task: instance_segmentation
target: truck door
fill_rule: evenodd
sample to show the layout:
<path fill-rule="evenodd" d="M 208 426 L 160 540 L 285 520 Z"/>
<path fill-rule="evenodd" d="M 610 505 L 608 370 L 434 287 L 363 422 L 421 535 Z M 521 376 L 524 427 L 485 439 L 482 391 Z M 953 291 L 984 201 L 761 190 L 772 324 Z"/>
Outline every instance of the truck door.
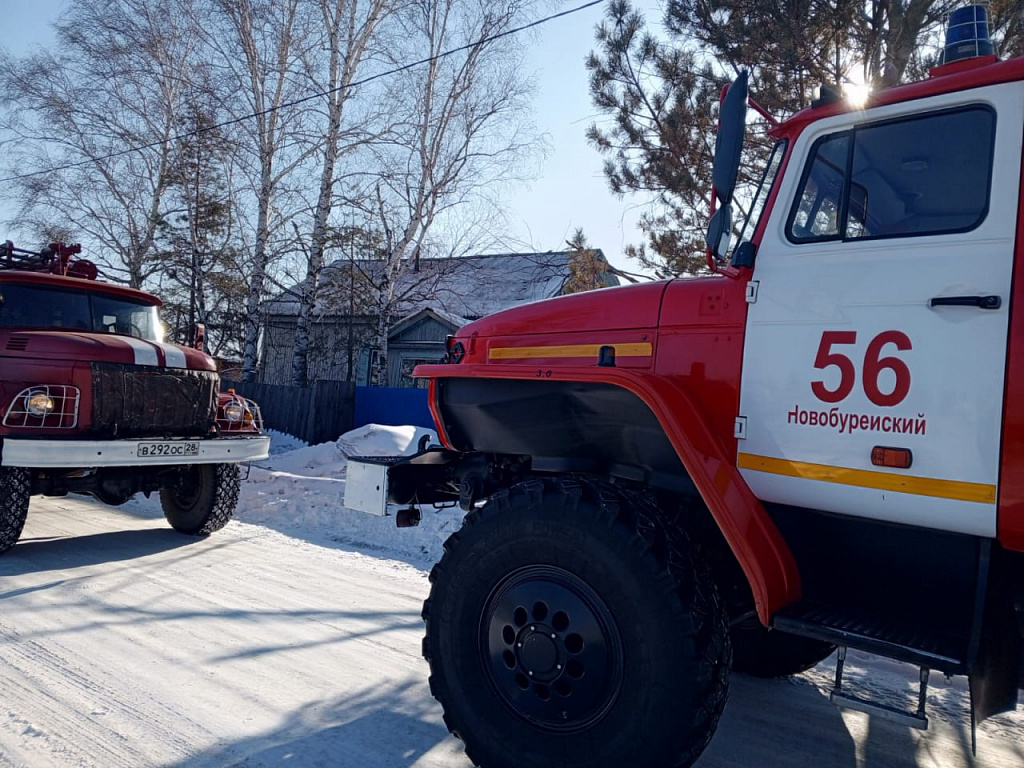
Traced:
<path fill-rule="evenodd" d="M 1010 83 L 835 116 L 812 124 L 798 137 L 756 257 L 745 341 L 740 414 L 745 420 L 745 439 L 738 440 L 738 466 L 755 494 L 764 501 L 994 537 L 1011 276 L 1020 178 L 1024 88 Z"/>

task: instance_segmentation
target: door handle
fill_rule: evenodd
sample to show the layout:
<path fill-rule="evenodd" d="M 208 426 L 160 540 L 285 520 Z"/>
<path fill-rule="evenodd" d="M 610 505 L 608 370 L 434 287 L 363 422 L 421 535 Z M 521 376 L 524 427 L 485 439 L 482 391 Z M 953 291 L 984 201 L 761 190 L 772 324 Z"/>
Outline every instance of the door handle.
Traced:
<path fill-rule="evenodd" d="M 986 296 L 963 296 L 933 297 L 930 301 L 930 307 L 945 306 L 960 306 L 975 307 L 987 310 L 995 310 L 1001 308 L 1001 297 L 998 295 L 988 295 Z"/>

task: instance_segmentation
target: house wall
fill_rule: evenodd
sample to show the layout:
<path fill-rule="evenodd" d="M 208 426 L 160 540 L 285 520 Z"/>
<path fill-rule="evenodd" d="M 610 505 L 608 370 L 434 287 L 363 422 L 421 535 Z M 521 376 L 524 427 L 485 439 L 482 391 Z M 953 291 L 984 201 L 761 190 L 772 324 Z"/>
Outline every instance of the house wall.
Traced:
<path fill-rule="evenodd" d="M 348 363 L 349 335 L 349 324 L 344 319 L 330 318 L 312 323 L 310 348 L 307 360 L 307 377 L 309 381 L 349 381 Z M 271 316 L 265 325 L 261 351 L 260 382 L 270 384 L 289 385 L 292 380 L 292 360 L 294 349 L 296 322 L 294 317 Z M 354 382 L 365 383 L 368 355 L 366 348 L 372 335 L 372 329 L 368 320 L 358 317 L 352 325 Z"/>
<path fill-rule="evenodd" d="M 411 375 L 412 370 L 418 363 L 437 362 L 444 356 L 446 336 L 454 331 L 452 326 L 427 316 L 396 332 L 389 340 L 388 357 L 388 387 L 418 387 Z M 349 325 L 342 317 L 318 320 L 311 329 L 311 347 L 307 362 L 308 381 L 348 381 L 348 341 Z M 264 328 L 260 382 L 268 384 L 291 385 L 295 324 L 294 318 L 276 316 L 270 318 Z M 369 320 L 360 317 L 353 325 L 353 382 L 365 386 L 368 382 L 373 334 L 373 329 Z"/>
<path fill-rule="evenodd" d="M 451 326 L 440 322 L 432 317 L 424 317 L 424 318 L 393 335 L 390 340 L 392 344 L 423 342 L 443 343 L 447 335 L 452 333 Z"/>

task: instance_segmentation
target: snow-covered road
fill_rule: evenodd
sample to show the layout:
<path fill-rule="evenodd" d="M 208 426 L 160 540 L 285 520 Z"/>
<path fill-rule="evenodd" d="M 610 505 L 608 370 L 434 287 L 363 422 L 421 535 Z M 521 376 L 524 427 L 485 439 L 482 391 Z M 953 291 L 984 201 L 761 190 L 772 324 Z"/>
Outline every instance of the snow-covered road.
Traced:
<path fill-rule="evenodd" d="M 265 766 L 372 768 L 470 768 L 458 742 L 448 736 L 426 684 L 427 667 L 420 657 L 420 606 L 428 590 L 426 572 L 455 516 L 425 520 L 422 529 L 395 532 L 389 520 L 361 517 L 341 509 L 339 447 L 332 443 L 283 455 L 271 471 L 254 470 L 244 489 L 238 520 L 206 540 L 181 536 L 168 529 L 154 501 L 138 500 L 116 510 L 79 498 L 33 500 L 23 540 L 0 560 L 0 766 L 107 768 Z M 830 706 L 825 691 L 830 670 L 827 665 L 790 680 L 762 681 L 734 675 L 730 701 L 715 739 L 699 768 L 760 768 L 902 766 L 1016 768 L 1024 764 L 1024 711 L 994 719 L 980 730 L 978 760 L 971 759 L 964 686 L 934 680 L 931 729 L 924 734 Z M 912 694 L 912 669 L 851 654 L 850 681 L 889 698 Z"/>

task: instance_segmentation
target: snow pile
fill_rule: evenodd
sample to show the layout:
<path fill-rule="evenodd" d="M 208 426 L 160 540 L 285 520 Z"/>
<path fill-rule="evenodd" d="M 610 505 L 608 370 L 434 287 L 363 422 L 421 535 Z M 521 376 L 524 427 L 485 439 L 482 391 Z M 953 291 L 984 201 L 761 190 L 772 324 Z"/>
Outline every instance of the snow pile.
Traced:
<path fill-rule="evenodd" d="M 305 447 L 307 444 L 300 439 L 289 434 L 272 430 L 264 430 L 271 438 L 271 445 L 270 452 L 272 456 Z"/>
<path fill-rule="evenodd" d="M 417 528 L 397 529 L 394 516 L 381 518 L 348 509 L 343 506 L 345 479 L 348 457 L 408 454 L 416 452 L 422 439 L 433 444 L 436 438 L 433 431 L 411 426 L 396 427 L 370 424 L 344 434 L 337 441 L 307 446 L 294 438 L 276 433 L 272 435 L 272 443 L 300 446 L 283 452 L 272 448 L 270 458 L 253 465 L 243 489 L 236 520 L 268 527 L 308 541 L 328 541 L 351 545 L 361 549 L 382 550 L 424 567 L 440 558 L 444 541 L 460 524 L 464 513 L 458 508 L 435 510 L 431 507 L 422 508 L 423 520 Z"/>
<path fill-rule="evenodd" d="M 337 444 L 346 456 L 380 456 L 416 453 L 421 440 L 425 439 L 429 443 L 436 443 L 436 438 L 433 430 L 410 426 L 386 426 L 371 424 L 352 430 L 339 438 Z"/>

